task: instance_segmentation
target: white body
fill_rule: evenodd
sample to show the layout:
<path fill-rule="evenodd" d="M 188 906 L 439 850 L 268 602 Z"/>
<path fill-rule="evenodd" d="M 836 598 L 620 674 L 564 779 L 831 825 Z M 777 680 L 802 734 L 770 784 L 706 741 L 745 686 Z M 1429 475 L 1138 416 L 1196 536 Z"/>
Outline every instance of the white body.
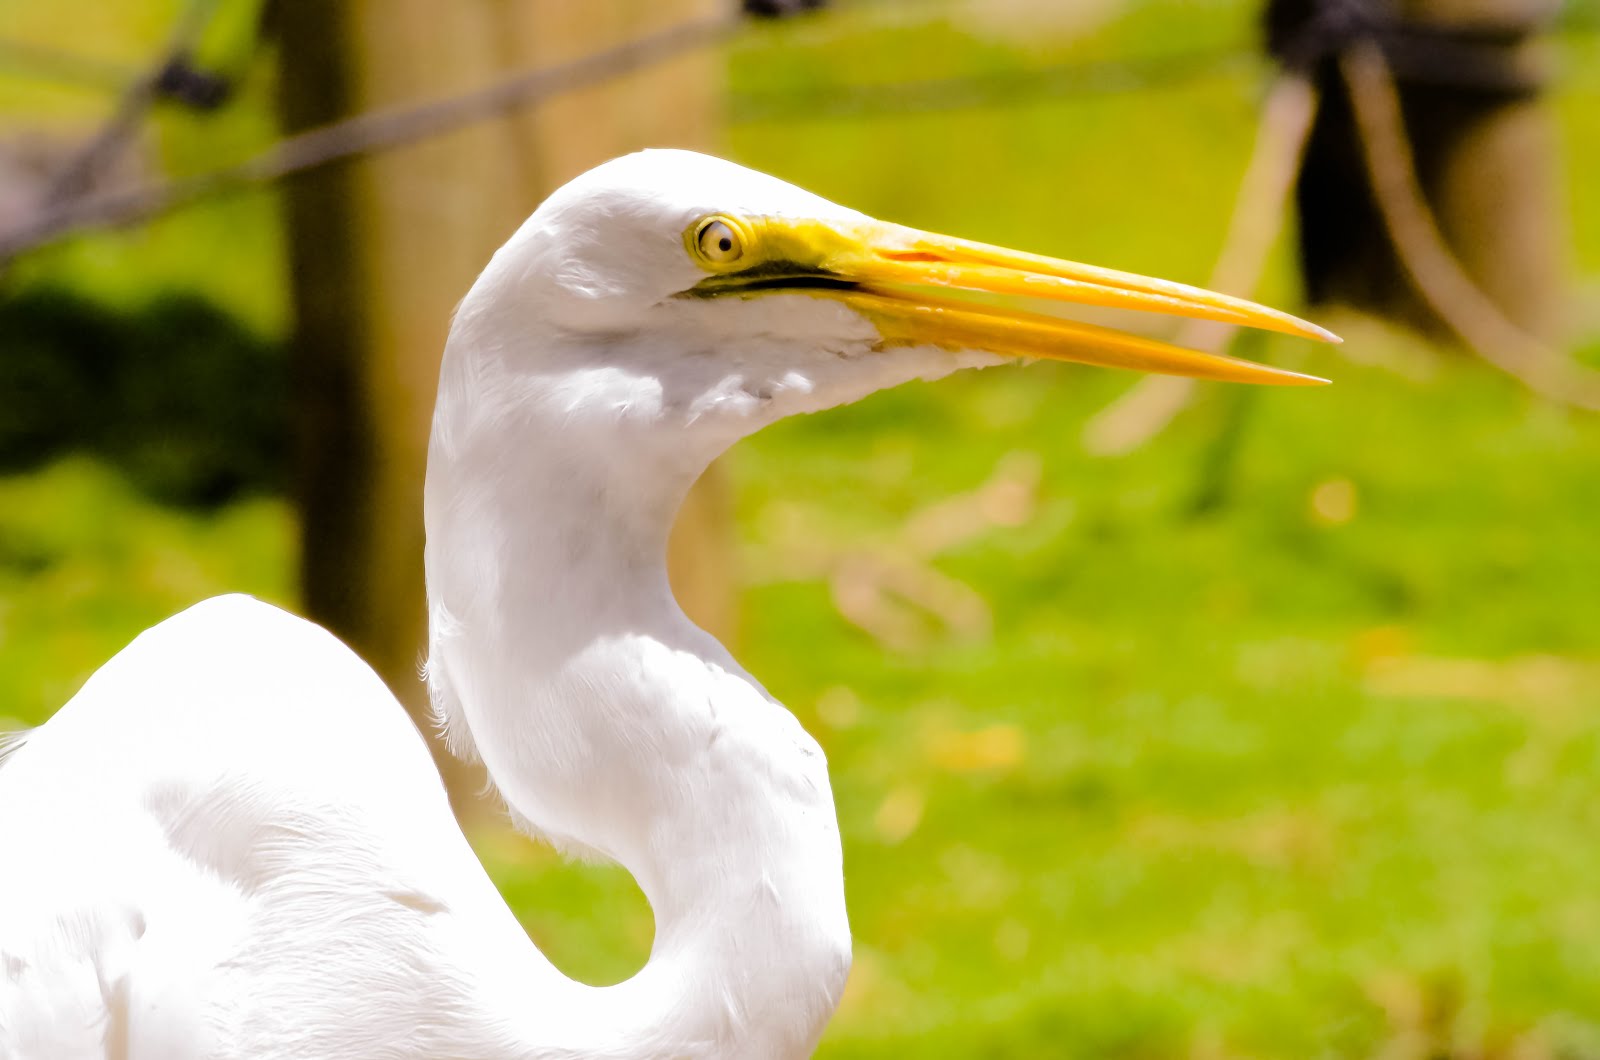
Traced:
<path fill-rule="evenodd" d="M 521 1011 L 535 1017 L 547 982 L 561 979 L 527 942 L 458 830 L 422 739 L 374 673 L 326 631 L 264 604 L 238 595 L 205 602 L 148 631 L 98 672 L 77 696 L 0 768 L 0 1053 L 7 1060 L 503 1056 L 518 1032 L 490 1016 L 511 981 L 522 984 Z M 396 1018 L 402 1012 L 455 1014 L 449 1022 Z"/>
<path fill-rule="evenodd" d="M 657 916 L 652 958 L 637 976 L 612 988 L 589 988 L 561 976 L 526 939 L 459 832 L 420 738 L 374 673 L 325 631 L 244 597 L 208 601 L 142 634 L 0 767 L 0 1060 L 111 1060 L 582 1057 L 784 1058 L 808 1055 L 840 998 L 850 961 L 839 838 L 823 754 L 793 718 L 677 607 L 665 580 L 665 539 L 682 498 L 702 469 L 734 440 L 782 416 L 847 402 L 885 386 L 999 358 L 916 347 L 881 353 L 873 326 L 846 306 L 797 294 L 711 303 L 670 299 L 698 278 L 677 234 L 701 212 L 742 206 L 778 216 L 860 217 L 782 182 L 697 154 L 654 151 L 609 163 L 555 194 L 500 251 L 461 306 L 444 359 L 427 485 L 430 683 L 455 747 L 481 756 L 519 823 L 571 850 L 608 857 L 632 870 Z"/>
<path fill-rule="evenodd" d="M 664 570 L 667 535 L 684 494 L 716 454 L 767 423 L 1017 352 L 1261 382 L 1315 383 L 1311 378 L 1069 322 L 911 294 L 897 286 L 933 285 L 1140 308 L 1332 337 L 1281 313 L 1170 283 L 884 225 L 769 177 L 690 152 L 646 152 L 600 166 L 551 196 L 496 255 L 461 305 L 445 352 L 431 443 L 426 500 L 430 692 L 455 749 L 480 756 L 518 823 L 566 848 L 628 867 L 651 902 L 658 928 L 649 963 L 628 982 L 599 990 L 568 981 L 529 944 L 458 832 L 420 738 L 371 670 L 322 630 L 236 596 L 200 605 L 142 635 L 0 765 L 0 1060 L 442 1060 L 666 1058 L 780 1060 L 808 1055 L 839 1000 L 851 960 L 839 837 L 823 753 L 792 717 L 676 606 Z"/>

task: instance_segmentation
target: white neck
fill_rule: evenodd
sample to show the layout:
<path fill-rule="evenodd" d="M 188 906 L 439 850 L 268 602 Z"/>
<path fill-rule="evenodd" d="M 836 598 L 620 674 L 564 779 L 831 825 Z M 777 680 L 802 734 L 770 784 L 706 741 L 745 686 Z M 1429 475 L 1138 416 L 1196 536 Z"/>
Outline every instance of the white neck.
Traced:
<path fill-rule="evenodd" d="M 590 370 L 541 350 L 538 371 L 476 345 L 459 325 L 445 362 L 430 458 L 426 512 L 431 638 L 429 681 L 457 748 L 477 752 L 519 822 L 565 848 L 612 858 L 632 872 L 656 913 L 656 939 L 647 967 L 625 984 L 600 990 L 563 982 L 559 998 L 539 998 L 533 1055 L 753 1057 L 808 1056 L 840 996 L 850 961 L 839 836 L 824 758 L 813 739 L 715 640 L 687 620 L 672 597 L 665 573 L 666 539 L 678 506 L 697 475 L 740 431 L 703 423 L 698 431 L 684 428 L 698 413 L 663 402 L 659 380 L 622 365 Z"/>

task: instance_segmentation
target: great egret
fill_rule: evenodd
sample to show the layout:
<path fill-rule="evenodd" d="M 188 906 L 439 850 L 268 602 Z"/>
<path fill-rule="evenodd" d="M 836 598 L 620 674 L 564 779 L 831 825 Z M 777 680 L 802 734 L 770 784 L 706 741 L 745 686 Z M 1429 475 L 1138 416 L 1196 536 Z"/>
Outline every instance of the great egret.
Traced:
<path fill-rule="evenodd" d="M 7 1060 L 243 1058 L 787 1058 L 809 1053 L 840 998 L 851 961 L 836 818 L 823 753 L 795 719 L 674 603 L 663 566 L 668 530 L 689 484 L 730 443 L 783 416 L 836 406 L 890 385 L 1026 355 L 1250 382 L 1302 384 L 1321 380 L 1042 315 L 931 294 L 936 286 L 1166 312 L 1331 339 L 1325 331 L 1274 310 L 1179 285 L 911 230 L 873 220 L 770 177 L 697 153 L 652 150 L 603 164 L 553 194 L 495 256 L 458 309 L 444 356 L 430 451 L 426 504 L 430 647 L 426 680 L 455 749 L 480 756 L 518 823 L 564 848 L 609 858 L 630 869 L 654 910 L 658 930 L 647 966 L 623 984 L 598 989 L 567 980 L 529 942 L 460 834 L 422 740 L 374 673 L 328 632 L 239 595 L 205 601 L 141 634 L 0 766 L 0 1050 Z"/>

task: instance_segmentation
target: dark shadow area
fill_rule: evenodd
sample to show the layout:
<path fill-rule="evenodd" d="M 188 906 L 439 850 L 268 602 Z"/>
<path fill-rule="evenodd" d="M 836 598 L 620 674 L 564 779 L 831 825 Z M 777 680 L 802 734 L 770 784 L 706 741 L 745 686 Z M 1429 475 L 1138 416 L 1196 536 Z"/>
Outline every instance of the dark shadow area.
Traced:
<path fill-rule="evenodd" d="M 281 492 L 287 488 L 289 463 L 287 350 L 254 334 L 207 301 L 180 294 L 164 295 L 133 311 L 119 311 L 61 290 L 39 289 L 0 301 L 0 471 L 22 470 L 74 449 L 96 453 L 122 469 L 139 488 L 161 502 L 213 507 L 246 492 Z"/>

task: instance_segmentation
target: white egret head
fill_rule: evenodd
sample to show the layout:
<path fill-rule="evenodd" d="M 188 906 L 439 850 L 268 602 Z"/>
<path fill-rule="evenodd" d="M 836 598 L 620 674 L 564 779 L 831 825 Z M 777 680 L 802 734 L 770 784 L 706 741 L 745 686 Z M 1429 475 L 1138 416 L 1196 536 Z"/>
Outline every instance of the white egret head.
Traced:
<path fill-rule="evenodd" d="M 691 151 L 657 150 L 625 156 L 591 170 L 553 194 L 497 255 L 464 304 L 457 324 L 475 348 L 505 349 L 510 336 L 528 336 L 528 371 L 552 371 L 612 371 L 659 383 L 659 403 L 637 387 L 593 388 L 583 410 L 660 414 L 674 427 L 720 423 L 738 435 L 784 415 L 846 402 L 895 383 L 1013 357 L 1042 357 L 1241 382 L 1307 384 L 1322 380 L 1013 307 L 1020 300 L 1138 309 L 1260 327 L 1328 341 L 1331 334 L 1287 314 L 1183 285 L 995 247 L 881 222 L 761 173 Z M 966 293 L 1010 299 L 1005 304 L 976 300 Z"/>

